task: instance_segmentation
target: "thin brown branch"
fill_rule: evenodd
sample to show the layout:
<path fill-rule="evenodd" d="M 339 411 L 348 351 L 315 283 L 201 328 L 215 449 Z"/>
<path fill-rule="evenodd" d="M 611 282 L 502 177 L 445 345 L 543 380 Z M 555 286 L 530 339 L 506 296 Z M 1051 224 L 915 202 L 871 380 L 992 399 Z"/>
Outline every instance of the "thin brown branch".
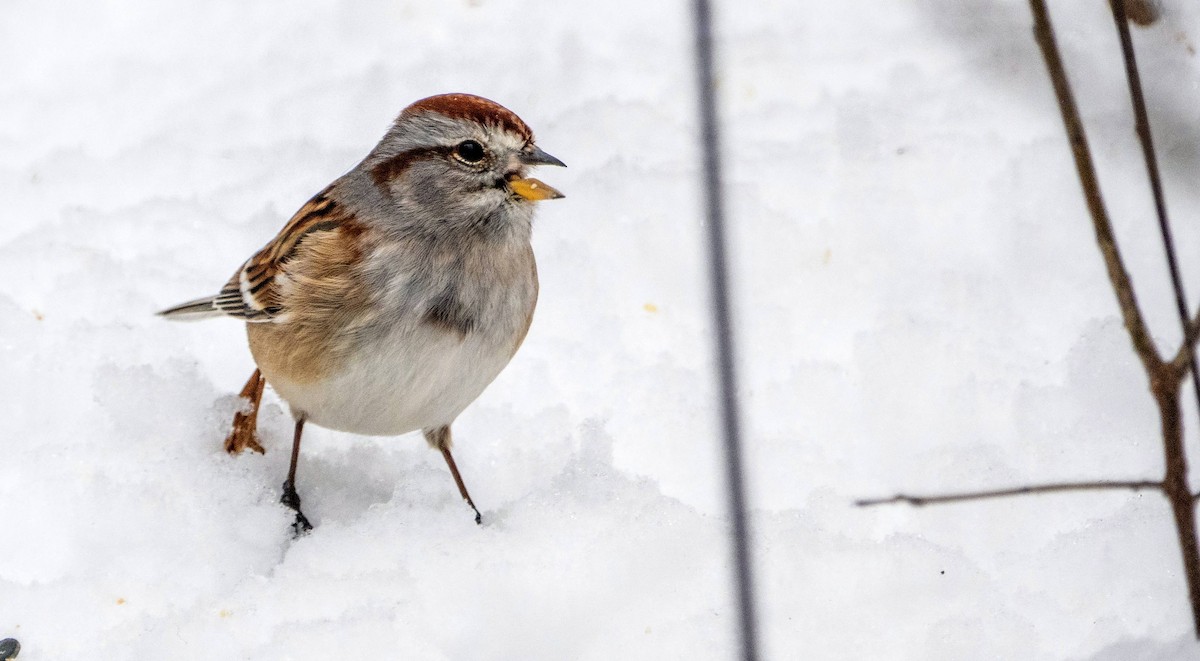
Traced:
<path fill-rule="evenodd" d="M 1200 638 L 1200 551 L 1195 518 L 1195 507 L 1187 477 L 1188 468 L 1184 444 L 1179 395 L 1180 378 L 1173 365 L 1164 365 L 1160 370 L 1149 370 L 1152 388 L 1159 406 L 1166 469 L 1163 489 L 1171 504 L 1187 580 L 1195 634 Z M 1190 325 L 1186 298 L 1166 209 L 1166 205 L 1153 144 L 1152 135 L 1128 23 L 1124 0 L 1108 0 L 1121 43 L 1122 52 L 1139 141 L 1141 145 L 1155 206 L 1156 214 L 1174 292 L 1177 311 L 1184 339 L 1181 349 L 1189 366 L 1198 406 L 1200 411 L 1200 376 L 1189 339 Z"/>
<path fill-rule="evenodd" d="M 893 503 L 917 506 L 973 501 L 1024 495 L 1085 491 L 1154 489 L 1162 493 L 1171 505 L 1187 581 L 1195 635 L 1200 639 L 1200 542 L 1197 537 L 1195 506 L 1200 496 L 1189 491 L 1179 392 L 1183 379 L 1190 367 L 1200 404 L 1200 371 L 1196 367 L 1193 348 L 1200 334 L 1200 313 L 1189 319 L 1166 212 L 1165 203 L 1125 11 L 1124 0 L 1109 0 L 1120 37 L 1130 92 L 1161 231 L 1171 271 L 1183 333 L 1183 345 L 1169 363 L 1164 362 L 1152 340 L 1136 298 L 1130 277 L 1124 265 L 1104 203 L 1082 122 L 1060 56 L 1044 0 L 1029 0 L 1034 20 L 1034 36 L 1040 48 L 1052 82 L 1099 247 L 1132 344 L 1146 372 L 1159 413 L 1166 471 L 1162 480 L 1122 481 L 1108 480 L 1025 486 L 1013 488 L 926 496 L 899 494 L 886 498 L 857 500 L 859 508 Z"/>
<path fill-rule="evenodd" d="M 1183 378 L 1193 363 L 1192 358 L 1197 341 L 1200 340 L 1200 309 L 1188 324 L 1181 347 L 1169 363 L 1169 367 L 1179 380 Z"/>
<path fill-rule="evenodd" d="M 1130 277 L 1124 265 L 1103 200 L 1085 132 L 1053 34 L 1053 29 L 1043 0 L 1029 0 L 1034 17 L 1034 34 L 1048 68 L 1070 144 L 1099 247 L 1102 253 L 1110 281 L 1117 297 L 1122 316 L 1135 350 L 1149 373 L 1163 362 L 1158 353 L 1138 305 Z"/>
<path fill-rule="evenodd" d="M 899 494 L 886 498 L 864 499 L 854 502 L 857 507 L 868 507 L 887 504 L 906 504 L 918 507 L 928 505 L 973 501 L 1032 494 L 1106 490 L 1128 490 L 1137 491 L 1147 489 L 1163 490 L 1164 485 L 1162 481 L 1118 481 L 1102 480 L 1094 481 L 1026 486 L 994 490 L 921 496 L 905 494 Z"/>
<path fill-rule="evenodd" d="M 1187 342 L 1190 327 L 1186 296 L 1166 207 L 1165 197 L 1156 157 L 1150 124 L 1126 13 L 1125 0 L 1108 0 L 1119 36 L 1133 110 L 1135 118 L 1135 128 L 1142 150 L 1155 207 L 1156 216 L 1166 258 L 1184 343 L 1180 348 L 1192 346 Z M 1187 360 L 1190 364 L 1193 384 L 1200 412 L 1200 374 L 1197 370 L 1194 354 L 1185 351 L 1188 355 Z"/>
<path fill-rule="evenodd" d="M 1194 503 L 1187 476 L 1187 467 L 1180 407 L 1178 381 L 1170 382 L 1170 386 L 1160 381 L 1155 393 L 1159 409 L 1164 451 L 1165 471 L 1163 490 L 1171 505 L 1186 577 L 1189 599 L 1192 609 L 1194 633 L 1200 640 L 1200 541 L 1197 537 Z"/>

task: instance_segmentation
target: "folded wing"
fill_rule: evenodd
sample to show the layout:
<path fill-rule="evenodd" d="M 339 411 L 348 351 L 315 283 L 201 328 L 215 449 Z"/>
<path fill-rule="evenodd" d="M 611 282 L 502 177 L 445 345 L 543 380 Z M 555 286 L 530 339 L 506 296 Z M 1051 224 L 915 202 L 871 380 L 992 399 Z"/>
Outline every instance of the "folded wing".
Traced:
<path fill-rule="evenodd" d="M 255 254 L 239 269 L 216 296 L 194 300 L 162 311 L 160 315 L 174 319 L 196 319 L 225 315 L 253 322 L 271 322 L 285 320 L 290 312 L 284 292 L 289 276 L 289 264 L 300 254 L 334 247 L 319 244 L 344 244 L 348 236 L 343 236 L 353 223 L 335 201 L 322 192 L 305 204 L 292 218 L 274 239 Z"/>

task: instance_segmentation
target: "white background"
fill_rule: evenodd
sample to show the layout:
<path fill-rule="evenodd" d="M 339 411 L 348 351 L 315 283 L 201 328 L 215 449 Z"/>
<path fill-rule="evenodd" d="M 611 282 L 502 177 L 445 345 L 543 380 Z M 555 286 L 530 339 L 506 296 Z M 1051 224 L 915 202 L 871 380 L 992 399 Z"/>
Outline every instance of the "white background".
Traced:
<path fill-rule="evenodd" d="M 400 1 L 295 3 L 10 0 L 0 5 L 0 619 L 0 634 L 23 641 L 22 661 L 92 659 L 732 659 L 735 646 L 721 470 L 714 416 L 689 5 L 679 2 Z M 1154 479 L 1162 473 L 1156 414 L 1103 272 L 1025 3 L 977 0 L 910 3 L 759 0 L 716 7 L 747 450 L 765 659 L 1186 659 L 1196 654 L 1170 510 L 1158 494 L 1078 494 L 927 508 L 854 509 L 858 497 L 996 487 L 1070 479 Z M 309 428 L 298 481 L 314 533 L 293 543 L 279 498 L 291 421 L 270 390 L 259 426 L 268 454 L 227 457 L 219 447 L 252 364 L 238 322 L 167 323 L 152 312 L 214 290 L 312 194 L 359 161 L 408 102 L 449 90 L 481 93 L 517 111 L 568 169 L 540 173 L 568 197 L 542 206 L 535 231 L 543 294 L 531 334 L 512 365 L 456 424 L 456 456 L 487 523 L 476 528 L 442 464 L 418 436 L 376 440 Z M 1156 338 L 1172 354 L 1179 338 L 1107 3 L 1059 1 L 1051 7 L 1118 231 Z M 1200 298 L 1198 5 L 1169 0 L 1162 21 L 1135 34 L 1187 283 Z M 1189 448 L 1198 463 L 1195 405 L 1185 411 Z"/>

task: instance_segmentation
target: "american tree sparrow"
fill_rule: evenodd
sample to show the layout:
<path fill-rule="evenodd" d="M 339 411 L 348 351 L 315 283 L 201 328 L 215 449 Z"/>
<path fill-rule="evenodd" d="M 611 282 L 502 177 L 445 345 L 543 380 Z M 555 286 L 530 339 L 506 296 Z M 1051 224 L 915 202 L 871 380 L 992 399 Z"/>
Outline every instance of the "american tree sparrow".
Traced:
<path fill-rule="evenodd" d="M 256 439 L 256 418 L 265 383 L 269 383 L 290 407 L 295 423 L 291 460 L 281 502 L 295 511 L 297 535 L 311 529 L 295 487 L 301 435 L 305 422 L 357 434 L 391 436 L 421 429 L 429 445 L 442 453 L 460 493 L 482 522 L 451 455 L 451 424 L 510 361 L 529 329 L 538 293 L 536 265 L 530 242 L 533 202 L 563 197 L 559 192 L 525 173 L 531 165 L 565 165 L 536 146 L 531 130 L 517 115 L 490 100 L 467 94 L 446 94 L 420 100 L 405 109 L 365 159 L 306 203 L 272 241 L 246 261 L 217 295 L 179 305 L 159 313 L 174 320 L 224 315 L 245 320 L 250 348 L 258 367 L 240 393 L 251 405 L 236 415 L 224 448 L 231 453 L 263 449 Z"/>

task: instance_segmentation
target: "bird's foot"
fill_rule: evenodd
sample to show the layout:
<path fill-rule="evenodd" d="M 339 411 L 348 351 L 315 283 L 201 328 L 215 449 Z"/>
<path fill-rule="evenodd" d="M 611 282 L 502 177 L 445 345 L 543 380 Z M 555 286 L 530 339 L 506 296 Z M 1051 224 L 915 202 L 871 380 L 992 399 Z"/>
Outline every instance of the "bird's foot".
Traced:
<path fill-rule="evenodd" d="M 290 481 L 285 481 L 283 485 L 283 493 L 280 502 L 295 512 L 295 520 L 292 526 L 294 533 L 294 538 L 298 539 L 311 531 L 313 527 L 301 510 L 301 500 L 293 485 Z"/>
<path fill-rule="evenodd" d="M 312 524 L 310 523 L 302 512 L 297 511 L 296 514 L 295 520 L 292 525 L 294 539 L 298 539 L 307 535 L 313 528 Z"/>
<path fill-rule="evenodd" d="M 256 432 L 257 416 L 265 382 L 260 371 L 256 370 L 238 395 L 244 402 L 243 409 L 235 413 L 232 430 L 224 442 L 224 450 L 230 454 L 238 454 L 248 449 L 252 450 L 261 454 L 265 454 L 265 450 L 259 442 Z"/>
<path fill-rule="evenodd" d="M 224 448 L 227 453 L 234 455 L 239 454 L 248 449 L 261 454 L 265 454 L 265 450 L 259 442 L 255 431 L 256 421 L 253 415 L 248 415 L 240 412 L 235 415 L 233 429 L 224 441 Z"/>

